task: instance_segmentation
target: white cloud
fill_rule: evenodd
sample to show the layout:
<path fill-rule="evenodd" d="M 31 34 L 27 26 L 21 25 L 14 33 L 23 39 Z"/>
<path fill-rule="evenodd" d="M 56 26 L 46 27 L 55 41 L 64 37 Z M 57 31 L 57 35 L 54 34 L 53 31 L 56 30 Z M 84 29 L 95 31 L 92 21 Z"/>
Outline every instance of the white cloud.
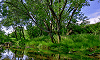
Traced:
<path fill-rule="evenodd" d="M 86 21 L 90 21 L 90 24 L 94 24 L 98 22 L 100 22 L 100 14 L 99 16 L 92 18 L 91 18 L 88 20 Z M 83 22 L 81 21 L 76 22 L 79 24 L 80 24 Z"/>
<path fill-rule="evenodd" d="M 0 0 L 1 3 L 2 0 Z"/>
<path fill-rule="evenodd" d="M 3 18 L 0 18 L 0 22 L 2 19 Z"/>
<path fill-rule="evenodd" d="M 90 24 L 94 24 L 98 22 L 100 22 L 100 18 L 99 20 L 100 16 L 100 9 L 98 9 L 98 11 L 88 16 L 90 19 L 86 21 L 90 21 Z"/>
<path fill-rule="evenodd" d="M 100 22 L 100 18 L 99 20 L 100 16 L 98 16 L 94 18 L 91 18 L 87 21 L 90 21 L 90 24 L 94 24 L 98 22 Z"/>
<path fill-rule="evenodd" d="M 5 32 L 6 35 L 13 32 L 13 28 L 11 27 L 9 27 L 8 31 L 3 25 L 2 27 L 2 31 L 3 29 L 6 33 Z"/>

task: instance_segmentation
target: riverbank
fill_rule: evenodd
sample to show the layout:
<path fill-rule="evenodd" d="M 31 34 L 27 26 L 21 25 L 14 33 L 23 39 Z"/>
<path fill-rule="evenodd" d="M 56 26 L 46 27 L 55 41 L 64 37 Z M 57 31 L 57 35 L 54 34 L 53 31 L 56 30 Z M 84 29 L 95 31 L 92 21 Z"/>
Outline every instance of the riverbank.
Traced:
<path fill-rule="evenodd" d="M 98 53 L 98 52 L 100 49 L 100 39 L 99 35 L 87 34 L 78 34 L 76 35 L 62 36 L 62 41 L 58 44 L 56 44 L 52 43 L 49 36 L 43 36 L 32 39 L 28 42 L 26 43 L 26 47 L 31 47 L 27 49 L 33 50 L 32 49 L 32 47 L 34 51 L 34 48 L 38 48 L 40 50 L 38 51 L 47 52 L 51 52 L 54 53 L 52 52 L 63 54 L 70 54 L 66 56 L 70 57 L 68 58 L 72 58 L 76 59 L 74 58 L 79 59 L 77 58 L 81 59 L 86 58 L 91 58 L 91 57 L 95 58 L 95 56 L 93 57 L 92 53 Z M 57 36 L 55 36 L 55 39 L 57 39 Z M 78 57 L 76 57 L 77 54 Z"/>
<path fill-rule="evenodd" d="M 30 52 L 37 52 L 38 54 L 40 53 L 44 54 L 42 53 L 53 54 L 60 54 L 61 58 L 63 58 L 70 59 L 68 58 L 75 59 L 82 59 L 80 60 L 85 59 L 96 59 L 100 58 L 99 56 L 100 54 L 99 55 L 100 47 L 100 39 L 99 35 L 87 34 L 77 34 L 77 35 L 61 36 L 62 38 L 61 37 L 62 41 L 58 44 L 59 43 L 52 43 L 49 36 L 43 36 L 35 38 L 28 40 L 25 41 L 25 40 L 14 41 L 16 42 L 11 48 L 11 49 L 18 50 L 23 49 L 21 50 L 27 51 L 26 54 Z M 56 40 L 57 38 L 56 34 L 55 36 L 54 36 Z M 24 44 L 26 45 L 23 45 Z"/>

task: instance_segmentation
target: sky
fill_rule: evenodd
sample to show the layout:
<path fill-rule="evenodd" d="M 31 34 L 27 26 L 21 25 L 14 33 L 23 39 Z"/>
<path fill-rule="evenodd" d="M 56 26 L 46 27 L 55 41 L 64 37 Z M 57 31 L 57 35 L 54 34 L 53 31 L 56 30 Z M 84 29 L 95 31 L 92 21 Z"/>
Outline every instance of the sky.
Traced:
<path fill-rule="evenodd" d="M 100 18 L 100 0 L 96 0 L 92 1 L 88 1 L 90 2 L 90 6 L 87 6 L 83 7 L 81 11 L 89 18 L 90 24 L 94 24 L 98 22 L 100 22 L 100 20 L 97 18 Z"/>
<path fill-rule="evenodd" d="M 10 60 L 13 60 L 14 56 L 16 60 L 27 60 L 29 57 L 25 55 L 22 56 L 24 57 L 18 58 L 20 57 L 15 57 L 15 54 L 11 51 L 8 49 L 6 49 L 6 51 L 5 49 L 3 53 L 1 53 L 1 59 L 0 60 L 4 60 L 7 56 Z M 34 59 L 33 58 L 33 60 L 34 60 Z"/>
<path fill-rule="evenodd" d="M 90 24 L 94 24 L 98 22 L 100 22 L 100 20 L 97 18 L 100 18 L 100 0 L 95 0 L 93 1 L 89 1 L 90 5 L 91 6 L 86 6 L 81 9 L 81 13 L 82 11 L 85 15 L 86 16 L 89 18 Z M 12 31 L 12 29 L 7 31 L 7 29 L 6 31 L 4 27 L 3 31 L 4 29 L 8 34 L 8 32 L 11 33 Z M 81 23 L 83 21 L 78 22 Z M 0 0 L 0 1 L 1 1 L 2 0 Z M 98 3 L 98 1 L 99 1 L 99 2 Z"/>

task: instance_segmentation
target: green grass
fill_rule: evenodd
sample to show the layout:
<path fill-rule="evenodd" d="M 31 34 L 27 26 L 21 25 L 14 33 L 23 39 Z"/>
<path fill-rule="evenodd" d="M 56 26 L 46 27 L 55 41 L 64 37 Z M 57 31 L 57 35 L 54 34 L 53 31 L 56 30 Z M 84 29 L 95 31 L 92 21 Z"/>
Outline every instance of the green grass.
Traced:
<path fill-rule="evenodd" d="M 86 59 L 91 60 L 88 55 L 89 54 L 95 53 L 100 51 L 100 36 L 99 38 L 100 35 L 86 34 L 79 34 L 75 35 L 68 35 L 70 36 L 62 35 L 61 38 L 61 42 L 59 43 L 52 43 L 50 37 L 48 36 L 44 36 L 38 37 L 28 40 L 21 40 L 23 41 L 20 40 L 16 42 L 16 39 L 12 38 L 13 42 L 15 39 L 16 44 L 15 42 L 15 47 L 18 46 L 22 47 L 19 45 L 18 44 L 18 43 L 23 44 L 21 43 L 25 43 L 25 46 L 23 47 L 31 47 L 29 48 L 25 48 L 25 51 L 28 51 L 26 53 L 29 51 L 38 51 L 36 52 L 40 51 L 44 53 L 48 53 L 61 54 L 62 58 L 61 56 L 62 59 L 65 55 L 67 57 L 65 58 L 80 59 L 82 60 Z M 57 35 L 54 36 L 54 37 L 56 40 L 57 42 Z M 93 48 L 93 51 L 90 51 L 91 48 Z"/>
<path fill-rule="evenodd" d="M 96 50 L 96 52 L 100 51 L 100 48 L 97 48 L 97 46 L 100 46 L 100 39 L 99 35 L 87 34 L 78 34 L 76 35 L 62 36 L 61 35 L 62 39 L 61 37 L 62 41 L 58 44 L 57 42 L 56 44 L 51 42 L 50 37 L 48 36 L 43 36 L 32 39 L 28 42 L 27 41 L 26 46 L 28 46 L 33 47 L 34 45 L 34 47 L 39 49 L 41 51 L 45 52 L 49 49 L 45 50 L 44 47 L 44 46 L 49 47 L 51 48 L 49 50 L 56 53 L 65 54 L 69 54 L 69 55 L 68 56 L 72 58 L 77 58 L 82 57 L 79 59 L 83 58 L 87 58 L 88 60 L 87 56 L 88 58 L 87 54 L 95 53 Z M 92 52 L 88 50 L 91 48 L 95 49 L 92 51 Z M 57 36 L 55 35 L 56 40 L 57 40 Z M 68 52 L 71 52 L 72 54 L 73 55 L 70 54 Z M 77 56 L 77 57 L 74 56 L 78 55 Z M 74 51 L 76 52 L 73 52 Z"/>

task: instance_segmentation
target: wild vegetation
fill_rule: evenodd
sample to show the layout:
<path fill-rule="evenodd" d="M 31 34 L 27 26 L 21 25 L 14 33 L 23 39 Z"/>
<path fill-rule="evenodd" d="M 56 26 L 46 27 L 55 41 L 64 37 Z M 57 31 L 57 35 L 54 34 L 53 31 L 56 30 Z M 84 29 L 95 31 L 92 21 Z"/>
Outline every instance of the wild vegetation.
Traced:
<path fill-rule="evenodd" d="M 66 59 L 81 60 L 88 59 L 93 60 L 91 59 L 96 59 L 100 58 L 99 56 L 100 46 L 100 33 L 100 23 L 92 24 L 83 24 L 83 23 L 79 25 L 75 23 L 79 20 L 86 21 L 84 20 L 89 19 L 81 12 L 81 8 L 85 6 L 89 6 L 89 2 L 85 0 L 76 0 L 78 1 L 72 0 L 32 0 L 6 0 L 1 2 L 0 7 L 2 11 L 0 11 L 0 17 L 2 17 L 2 19 L 0 23 L 1 26 L 0 27 L 4 26 L 7 28 L 11 27 L 15 30 L 13 32 L 7 35 L 4 34 L 6 33 L 1 30 L 3 29 L 0 29 L 0 42 L 0 47 L 4 47 L 2 49 L 8 48 L 14 53 L 19 55 L 16 56 L 22 55 L 26 55 L 30 57 L 34 57 L 34 59 L 58 59 L 62 60 Z M 26 27 L 26 30 L 23 28 Z M 51 58 L 52 57 L 54 58 Z"/>

